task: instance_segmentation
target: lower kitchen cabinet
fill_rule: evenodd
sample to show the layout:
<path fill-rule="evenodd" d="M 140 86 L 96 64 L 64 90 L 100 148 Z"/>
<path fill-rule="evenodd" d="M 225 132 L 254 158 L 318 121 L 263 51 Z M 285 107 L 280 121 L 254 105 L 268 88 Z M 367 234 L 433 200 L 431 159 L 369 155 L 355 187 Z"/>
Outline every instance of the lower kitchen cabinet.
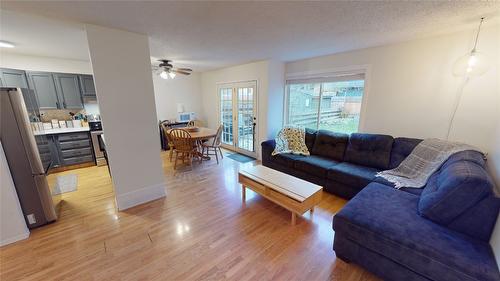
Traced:
<path fill-rule="evenodd" d="M 90 136 L 88 132 L 78 132 L 74 133 L 67 133 L 47 135 L 48 147 L 52 163 L 52 167 L 54 168 L 86 163 L 95 162 L 92 147 Z M 39 148 L 41 158 L 48 154 L 44 150 L 44 156 L 42 156 L 42 149 Z"/>

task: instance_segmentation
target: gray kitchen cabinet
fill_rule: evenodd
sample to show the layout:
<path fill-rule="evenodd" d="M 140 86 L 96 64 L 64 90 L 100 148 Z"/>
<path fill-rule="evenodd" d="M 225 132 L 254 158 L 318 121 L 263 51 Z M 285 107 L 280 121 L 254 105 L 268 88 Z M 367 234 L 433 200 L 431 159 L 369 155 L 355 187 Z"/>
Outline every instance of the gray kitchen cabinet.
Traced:
<path fill-rule="evenodd" d="M 2 68 L 1 70 L 0 68 L 1 74 L 1 82 L 2 86 L 7 87 L 11 87 L 28 88 L 28 84 L 25 71 L 12 69 L 8 69 Z"/>
<path fill-rule="evenodd" d="M 28 72 L 28 80 L 29 86 L 35 93 L 37 97 L 38 101 L 39 108 L 42 110 L 54 109 L 58 109 L 62 108 L 62 104 L 59 99 L 57 93 L 56 88 L 53 77 L 51 73 L 43 72 Z"/>
<path fill-rule="evenodd" d="M 49 149 L 52 163 L 51 167 L 54 168 L 84 163 L 95 162 L 90 136 L 88 132 L 76 132 L 74 133 L 66 133 L 47 135 L 48 145 L 48 151 Z M 40 151 L 41 158 L 47 157 L 47 151 Z"/>
<path fill-rule="evenodd" d="M 92 98 L 96 98 L 96 93 L 93 76 L 91 75 L 79 75 L 80 84 L 81 86 L 82 95 L 85 99 L 85 97 Z"/>
<path fill-rule="evenodd" d="M 72 74 L 65 74 L 57 73 L 53 75 L 56 86 L 56 90 L 58 94 L 60 100 L 62 100 L 63 108 L 72 109 L 79 109 L 83 108 L 83 102 L 79 82 L 78 75 Z"/>

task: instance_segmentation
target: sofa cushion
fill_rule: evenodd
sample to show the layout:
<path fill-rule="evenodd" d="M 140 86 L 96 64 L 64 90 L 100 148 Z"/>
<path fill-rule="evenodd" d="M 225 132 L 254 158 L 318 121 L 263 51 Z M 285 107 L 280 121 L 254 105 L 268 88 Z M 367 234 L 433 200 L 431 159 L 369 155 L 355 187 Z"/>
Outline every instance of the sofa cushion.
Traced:
<path fill-rule="evenodd" d="M 307 157 L 307 156 L 300 155 L 289 153 L 281 153 L 283 154 L 279 154 L 270 157 L 271 160 L 276 163 L 290 168 L 294 168 L 294 164 L 295 160 Z"/>
<path fill-rule="evenodd" d="M 317 133 L 312 152 L 312 154 L 327 157 L 337 161 L 342 161 L 344 156 L 345 150 L 349 139 L 349 135 L 325 130 L 319 130 Z"/>
<path fill-rule="evenodd" d="M 391 151 L 389 169 L 397 168 L 403 160 L 410 155 L 413 150 L 422 140 L 420 139 L 408 138 L 400 137 L 394 139 L 393 145 Z"/>
<path fill-rule="evenodd" d="M 363 188 L 375 179 L 375 175 L 379 170 L 369 167 L 354 164 L 346 162 L 343 162 L 330 168 L 328 174 L 328 179 L 329 179 L 348 185 L 355 187 Z"/>
<path fill-rule="evenodd" d="M 309 152 L 312 152 L 317 133 L 316 130 L 310 129 L 311 128 L 306 128 L 305 131 L 305 142 Z"/>
<path fill-rule="evenodd" d="M 433 175 L 429 179 L 427 184 L 422 192 L 418 206 L 418 212 L 423 216 L 440 224 L 447 225 L 457 217 L 482 199 L 492 193 L 493 187 L 493 183 L 484 168 L 473 162 L 467 161 L 460 161 L 445 165 Z"/>
<path fill-rule="evenodd" d="M 340 163 L 329 158 L 315 155 L 305 157 L 295 160 L 295 168 L 301 171 L 306 172 L 318 177 L 326 178 L 329 169 L 334 166 Z"/>
<path fill-rule="evenodd" d="M 393 142 L 393 137 L 387 135 L 367 134 L 354 133 L 350 136 L 344 159 L 347 162 L 380 169 L 387 169 L 389 166 L 391 149 Z"/>
<path fill-rule="evenodd" d="M 416 211 L 418 201 L 418 196 L 376 183 L 371 183 L 350 200 L 339 213 L 335 215 L 333 223 L 335 235 L 354 242 L 393 261 L 431 280 L 499 280 L 500 276 L 490 245 L 486 242 L 474 239 L 439 225 L 418 215 Z"/>

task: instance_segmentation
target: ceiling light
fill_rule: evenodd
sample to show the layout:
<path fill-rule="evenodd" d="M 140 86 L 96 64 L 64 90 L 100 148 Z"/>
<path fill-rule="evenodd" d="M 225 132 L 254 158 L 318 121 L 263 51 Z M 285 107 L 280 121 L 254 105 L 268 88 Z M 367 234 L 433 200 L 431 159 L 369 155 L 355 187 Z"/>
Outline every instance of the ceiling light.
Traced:
<path fill-rule="evenodd" d="M 167 73 L 169 74 L 170 78 L 173 78 L 171 79 L 175 78 L 176 74 L 172 72 Z"/>
<path fill-rule="evenodd" d="M 168 79 L 169 77 L 168 73 L 165 71 L 163 71 L 160 73 L 160 77 L 164 79 Z"/>
<path fill-rule="evenodd" d="M 5 48 L 13 48 L 16 46 L 12 43 L 7 41 L 1 40 L 0 41 L 0 47 Z"/>

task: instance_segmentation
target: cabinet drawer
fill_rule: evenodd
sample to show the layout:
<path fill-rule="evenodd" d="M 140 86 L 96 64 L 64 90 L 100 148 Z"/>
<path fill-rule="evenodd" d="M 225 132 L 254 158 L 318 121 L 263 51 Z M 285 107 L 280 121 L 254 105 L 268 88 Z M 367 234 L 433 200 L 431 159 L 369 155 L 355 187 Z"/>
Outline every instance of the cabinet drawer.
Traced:
<path fill-rule="evenodd" d="M 64 159 L 69 158 L 80 156 L 92 156 L 92 149 L 90 148 L 81 148 L 79 149 L 74 149 L 66 150 L 62 151 L 62 156 Z"/>
<path fill-rule="evenodd" d="M 46 153 L 44 154 L 40 154 L 40 157 L 42 162 L 46 162 L 51 161 L 51 155 L 50 153 L 46 154 Z"/>
<path fill-rule="evenodd" d="M 89 139 L 89 136 L 87 132 L 82 132 L 80 133 L 69 133 L 61 134 L 58 136 L 58 140 L 61 142 L 77 140 L 80 140 Z"/>
<path fill-rule="evenodd" d="M 86 139 L 88 140 L 80 140 L 72 141 L 60 142 L 59 145 L 61 150 L 67 150 L 79 148 L 83 148 L 90 147 L 91 145 L 90 140 Z"/>
<path fill-rule="evenodd" d="M 68 158 L 63 160 L 64 164 L 65 165 L 69 165 L 80 164 L 88 162 L 92 162 L 94 161 L 92 156 L 91 155 L 89 156 L 83 156 Z"/>
<path fill-rule="evenodd" d="M 48 144 L 41 144 L 43 145 L 38 145 L 38 149 L 40 154 L 49 153 L 50 155 L 50 148 Z"/>

